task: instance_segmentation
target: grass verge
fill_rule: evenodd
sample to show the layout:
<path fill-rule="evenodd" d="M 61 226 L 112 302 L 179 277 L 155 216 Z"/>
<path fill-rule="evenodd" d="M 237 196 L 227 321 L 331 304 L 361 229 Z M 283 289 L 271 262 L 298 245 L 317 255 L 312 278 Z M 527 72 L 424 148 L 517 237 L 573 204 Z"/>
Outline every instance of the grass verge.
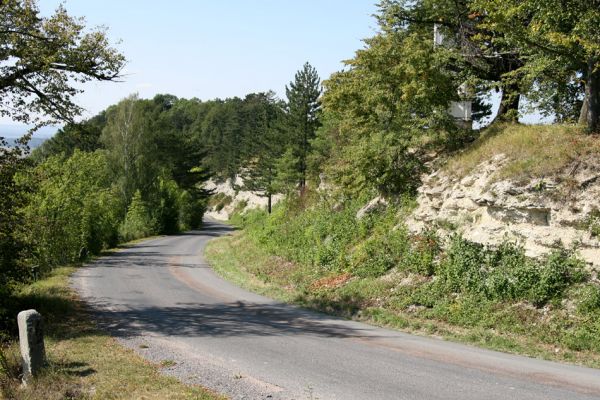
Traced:
<path fill-rule="evenodd" d="M 18 344 L 14 343 L 4 346 L 7 364 L 7 371 L 0 371 L 0 398 L 11 399 L 51 400 L 66 399 L 192 399 L 214 400 L 223 398 L 203 388 L 184 385 L 174 378 L 162 376 L 160 372 L 160 366 L 147 362 L 130 350 L 123 347 L 106 333 L 97 329 L 85 308 L 76 295 L 69 287 L 69 277 L 74 271 L 72 267 L 58 268 L 47 278 L 23 288 L 15 297 L 20 309 L 36 308 L 45 318 L 45 341 L 49 367 L 26 388 L 21 388 L 18 378 L 20 366 Z"/>
<path fill-rule="evenodd" d="M 247 289 L 284 301 L 331 314 L 363 321 L 412 333 L 439 337 L 501 351 L 557 361 L 569 362 L 596 368 L 600 368 L 600 354 L 592 350 L 577 350 L 577 344 L 585 340 L 585 331 L 577 328 L 583 324 L 563 306 L 550 304 L 543 308 L 536 308 L 525 302 L 482 302 L 480 298 L 449 298 L 430 307 L 407 305 L 404 300 L 428 282 L 420 275 L 390 272 L 380 277 L 360 277 L 338 272 L 328 272 L 315 267 L 287 261 L 283 258 L 270 255 L 262 246 L 243 231 L 230 236 L 210 241 L 206 249 L 206 257 L 217 273 L 229 280 Z"/>

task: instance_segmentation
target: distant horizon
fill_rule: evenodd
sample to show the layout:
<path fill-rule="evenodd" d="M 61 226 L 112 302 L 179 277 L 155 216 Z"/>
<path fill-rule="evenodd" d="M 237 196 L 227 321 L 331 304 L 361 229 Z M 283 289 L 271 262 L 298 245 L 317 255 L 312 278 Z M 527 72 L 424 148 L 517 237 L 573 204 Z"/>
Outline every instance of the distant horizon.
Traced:
<path fill-rule="evenodd" d="M 84 93 L 75 96 L 75 102 L 85 110 L 77 120 L 88 119 L 133 93 L 138 93 L 141 98 L 153 98 L 156 94 L 169 93 L 181 98 L 197 98 L 204 101 L 216 98 L 241 97 L 248 93 L 272 90 L 282 99 L 285 95 L 285 85 L 294 79 L 294 75 L 308 60 L 317 70 L 322 80 L 344 68 L 342 60 L 351 59 L 356 51 L 364 46 L 363 39 L 373 36 L 378 24 L 372 16 L 376 11 L 376 0 L 350 2 L 343 0 L 284 2 L 273 0 L 209 2 L 184 1 L 168 5 L 138 0 L 94 2 L 83 0 L 38 0 L 42 16 L 49 16 L 62 3 L 72 17 L 85 17 L 87 27 L 107 26 L 109 40 L 128 60 L 119 82 L 89 82 L 83 85 Z M 12 122 L 0 117 L 0 124 Z"/>
<path fill-rule="evenodd" d="M 9 139 L 13 139 L 22 137 L 27 131 L 31 127 L 30 125 L 20 124 L 17 122 L 12 123 L 10 122 L 0 123 L 0 136 Z M 34 138 L 41 138 L 48 139 L 54 136 L 58 130 L 63 126 L 61 125 L 49 125 L 41 128 L 34 133 Z"/>

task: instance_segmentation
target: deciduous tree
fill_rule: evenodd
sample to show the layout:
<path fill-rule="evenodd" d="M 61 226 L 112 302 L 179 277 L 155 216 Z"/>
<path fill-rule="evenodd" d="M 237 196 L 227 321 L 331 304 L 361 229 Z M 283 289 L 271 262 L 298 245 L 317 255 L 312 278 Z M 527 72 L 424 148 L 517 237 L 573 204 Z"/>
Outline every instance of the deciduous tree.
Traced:
<path fill-rule="evenodd" d="M 113 81 L 117 79 L 125 63 L 125 58 L 110 44 L 105 31 L 101 29 L 86 31 L 83 19 L 71 17 L 61 5 L 51 17 L 41 17 L 35 0 L 3 0 L 0 4 L 0 84 L 0 115 L 24 123 L 37 125 L 51 122 L 68 121 L 80 113 L 81 109 L 74 101 L 74 96 L 83 90 L 76 84 L 92 80 Z"/>

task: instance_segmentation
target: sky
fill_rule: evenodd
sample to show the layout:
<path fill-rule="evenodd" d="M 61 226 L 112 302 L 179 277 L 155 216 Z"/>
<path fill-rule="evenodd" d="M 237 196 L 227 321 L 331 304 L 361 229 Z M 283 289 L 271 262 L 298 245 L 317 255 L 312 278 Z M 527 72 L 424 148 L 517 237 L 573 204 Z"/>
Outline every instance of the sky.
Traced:
<path fill-rule="evenodd" d="M 92 1 L 88 0 L 66 0 L 64 4 L 70 16 L 85 16 L 88 28 L 102 25 L 108 27 L 108 36 L 128 60 L 121 83 L 87 83 L 84 87 L 86 92 L 78 97 L 79 104 L 87 110 L 83 118 L 88 118 L 132 93 L 139 93 L 140 97 L 150 98 L 159 93 L 167 93 L 186 98 L 196 97 L 202 100 L 240 96 L 253 92 L 273 90 L 283 99 L 286 86 L 306 61 L 310 62 L 324 79 L 343 67 L 342 60 L 352 58 L 355 51 L 364 45 L 361 40 L 374 34 L 377 25 L 372 15 L 376 11 L 375 0 L 173 0 L 169 1 L 113 0 Z M 42 15 L 50 15 L 61 2 L 57 0 L 38 0 Z"/>
<path fill-rule="evenodd" d="M 128 60 L 120 82 L 88 82 L 82 88 L 86 91 L 75 99 L 86 110 L 80 119 L 89 118 L 133 93 L 138 93 L 141 98 L 150 98 L 159 93 L 167 93 L 186 98 L 194 97 L 204 100 L 237 96 L 242 97 L 249 93 L 272 90 L 281 98 L 285 98 L 285 87 L 306 61 L 311 62 L 323 80 L 344 67 L 342 61 L 353 57 L 356 50 L 364 47 L 362 39 L 375 35 L 377 25 L 374 16 L 377 0 L 172 0 L 167 2 L 154 0 L 38 0 L 41 14 L 48 17 L 62 3 L 71 16 L 84 17 L 89 28 L 105 26 L 112 44 L 123 53 Z M 539 122 L 539 114 L 524 117 L 524 122 Z M 48 128 L 42 135 L 49 136 L 55 132 L 56 128 Z M 0 127 L 4 127 L 12 121 L 0 118 Z"/>

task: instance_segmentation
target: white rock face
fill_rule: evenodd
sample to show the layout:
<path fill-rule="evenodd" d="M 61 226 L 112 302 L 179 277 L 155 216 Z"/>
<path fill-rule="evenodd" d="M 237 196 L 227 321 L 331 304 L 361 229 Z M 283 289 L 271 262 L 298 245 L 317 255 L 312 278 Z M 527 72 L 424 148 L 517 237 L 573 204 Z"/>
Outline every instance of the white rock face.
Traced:
<path fill-rule="evenodd" d="M 377 196 L 364 206 L 360 209 L 358 211 L 355 218 L 359 220 L 365 217 L 365 216 L 374 212 L 383 210 L 388 207 L 388 203 L 382 196 Z"/>
<path fill-rule="evenodd" d="M 600 240 L 592 235 L 588 227 L 591 214 L 600 209 L 600 169 L 585 169 L 578 172 L 576 167 L 565 176 L 534 180 L 523 186 L 509 180 L 495 181 L 492 175 L 509 160 L 503 154 L 481 164 L 465 177 L 459 180 L 439 171 L 425 177 L 419 191 L 417 208 L 406 222 L 411 232 L 419 232 L 427 228 L 435 227 L 442 236 L 454 230 L 463 235 L 466 239 L 483 244 L 496 245 L 507 239 L 515 241 L 523 245 L 528 255 L 534 257 L 546 254 L 558 246 L 577 247 L 580 255 L 590 266 L 600 267 Z"/>
<path fill-rule="evenodd" d="M 230 218 L 234 211 L 242 202 L 247 203 L 242 212 L 247 210 L 259 208 L 266 209 L 268 204 L 268 199 L 254 192 L 234 189 L 243 187 L 243 181 L 238 175 L 233 185 L 230 179 L 218 184 L 211 180 L 206 183 L 204 187 L 208 190 L 214 190 L 214 194 L 221 193 L 232 198 L 232 202 L 219 210 L 209 208 L 204 215 L 217 220 L 225 221 Z M 274 205 L 282 199 L 284 195 L 274 195 L 272 198 L 272 205 Z"/>

